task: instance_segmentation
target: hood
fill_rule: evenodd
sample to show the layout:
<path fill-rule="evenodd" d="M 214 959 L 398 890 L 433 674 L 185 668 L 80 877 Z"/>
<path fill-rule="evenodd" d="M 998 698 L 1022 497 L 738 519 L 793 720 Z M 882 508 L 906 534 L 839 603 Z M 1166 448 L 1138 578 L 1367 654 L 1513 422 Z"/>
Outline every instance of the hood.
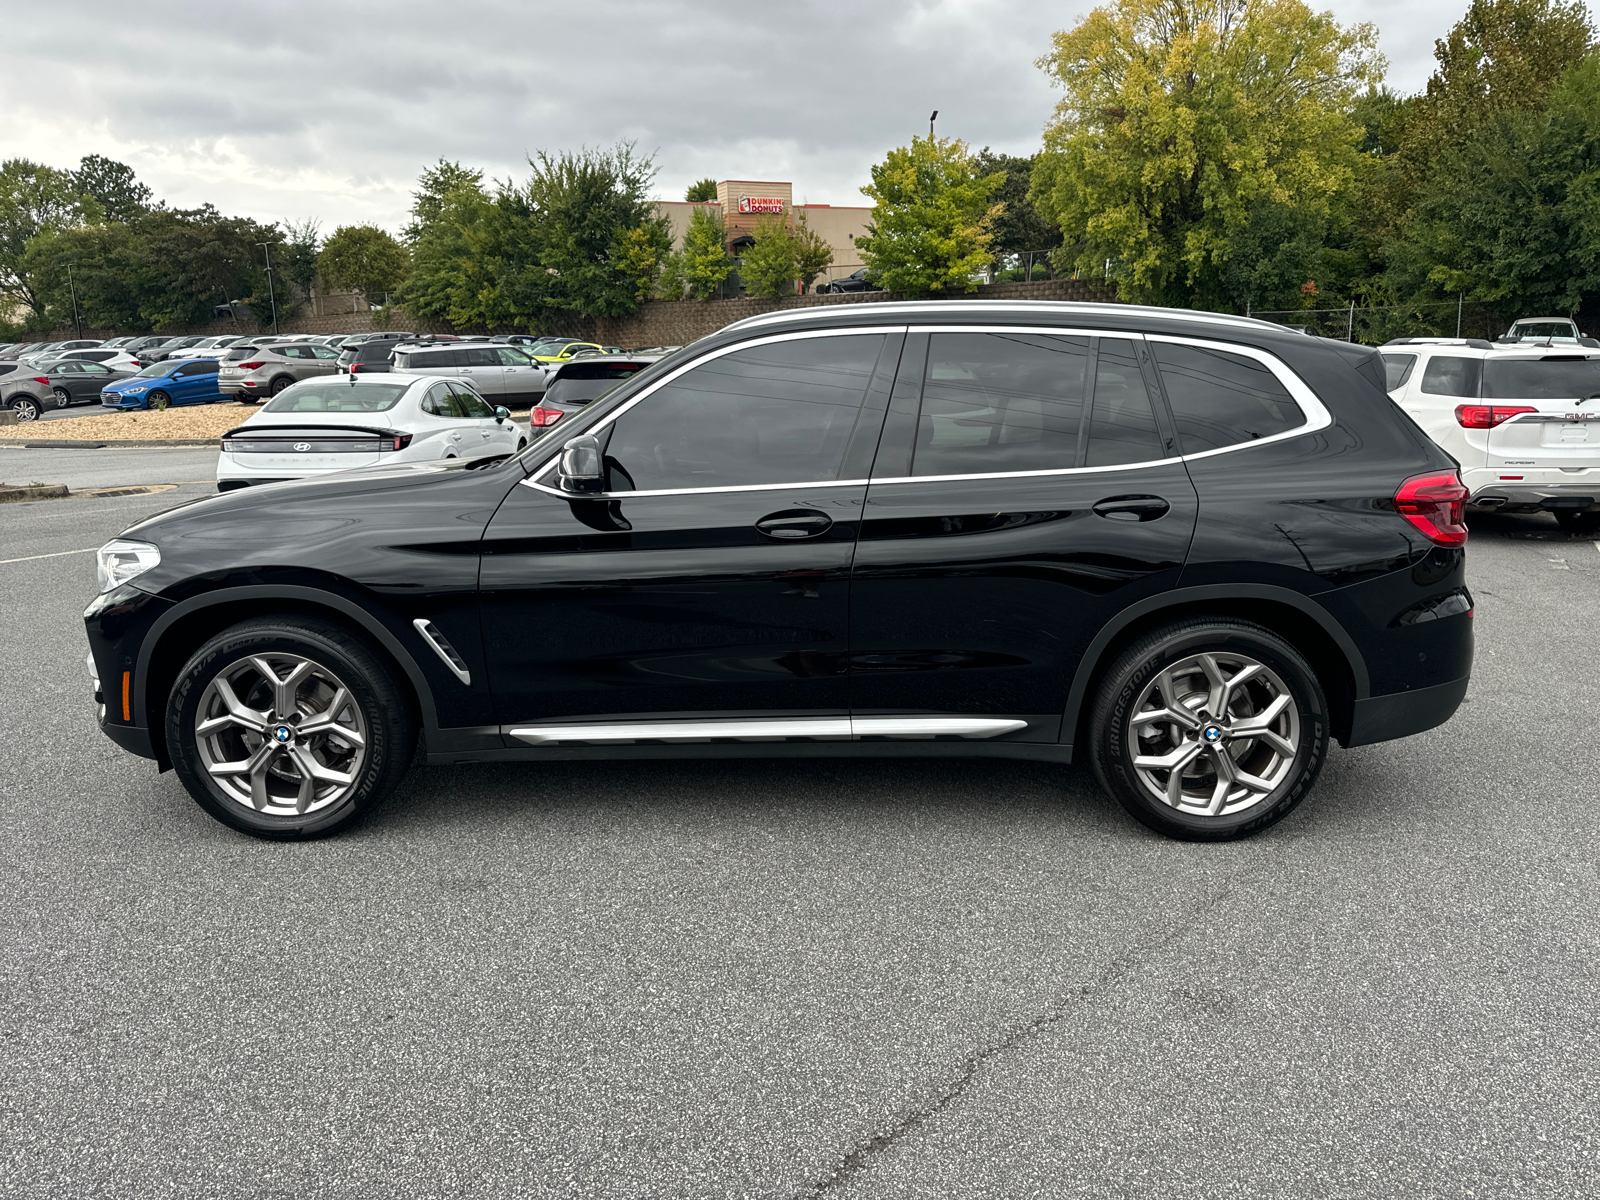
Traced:
<path fill-rule="evenodd" d="M 165 374 L 158 376 L 136 375 L 127 376 L 107 384 L 103 390 L 114 391 L 126 390 L 127 385 L 153 385 L 170 377 Z"/>

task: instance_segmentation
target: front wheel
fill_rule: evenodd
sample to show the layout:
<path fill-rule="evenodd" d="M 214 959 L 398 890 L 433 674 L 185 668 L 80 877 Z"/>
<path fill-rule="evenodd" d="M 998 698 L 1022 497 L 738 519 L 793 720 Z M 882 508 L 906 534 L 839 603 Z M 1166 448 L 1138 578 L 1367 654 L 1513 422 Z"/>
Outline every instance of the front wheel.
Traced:
<path fill-rule="evenodd" d="M 377 806 L 394 790 L 407 770 L 416 736 L 411 710 L 390 669 L 366 643 L 341 627 L 308 618 L 288 616 L 253 620 L 232 627 L 207 641 L 184 666 L 171 692 L 166 711 L 166 742 L 175 770 L 189 793 L 210 815 L 236 829 L 260 838 L 284 840 L 323 836 L 346 827 Z"/>
<path fill-rule="evenodd" d="M 269 395 L 275 397 L 292 385 L 295 381 L 287 377 L 280 377 L 273 380 L 269 388 Z"/>
<path fill-rule="evenodd" d="M 1554 511 L 1554 515 L 1561 528 L 1567 532 L 1587 536 L 1600 530 L 1600 511 L 1579 511 L 1558 509 Z"/>
<path fill-rule="evenodd" d="M 1313 669 L 1293 646 L 1265 627 L 1235 618 L 1192 618 L 1158 629 L 1127 648 L 1104 676 L 1090 725 L 1092 764 L 1101 783 L 1138 821 L 1170 837 L 1197 841 L 1222 841 L 1250 836 L 1280 821 L 1309 794 L 1326 756 L 1328 725 L 1325 695 Z"/>
<path fill-rule="evenodd" d="M 170 404 L 170 396 L 163 391 L 158 390 L 148 394 L 143 407 L 148 410 L 159 410 L 168 408 Z"/>

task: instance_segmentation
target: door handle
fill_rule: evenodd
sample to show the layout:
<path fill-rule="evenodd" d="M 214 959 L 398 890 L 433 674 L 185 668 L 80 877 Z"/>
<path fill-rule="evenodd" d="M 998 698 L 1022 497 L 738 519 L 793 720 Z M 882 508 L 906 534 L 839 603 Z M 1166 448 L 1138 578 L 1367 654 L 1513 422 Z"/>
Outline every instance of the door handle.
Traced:
<path fill-rule="evenodd" d="M 833 525 L 833 519 L 825 514 L 814 510 L 795 509 L 774 513 L 762 518 L 755 523 L 755 528 L 761 533 L 774 539 L 791 540 L 816 537 L 826 532 Z"/>
<path fill-rule="evenodd" d="M 1098 515 L 1112 520 L 1146 522 L 1158 519 L 1169 511 L 1170 505 L 1163 498 L 1146 495 L 1132 495 L 1107 498 L 1093 505 L 1093 511 Z"/>

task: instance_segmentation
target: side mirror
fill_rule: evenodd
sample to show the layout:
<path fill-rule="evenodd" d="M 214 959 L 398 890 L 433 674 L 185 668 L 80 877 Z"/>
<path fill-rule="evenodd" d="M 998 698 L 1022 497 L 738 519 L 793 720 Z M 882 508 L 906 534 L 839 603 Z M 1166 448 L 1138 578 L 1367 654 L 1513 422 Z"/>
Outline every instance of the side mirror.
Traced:
<path fill-rule="evenodd" d="M 511 414 L 509 409 L 503 406 L 496 406 L 494 410 L 495 416 L 497 423 L 502 424 Z"/>
<path fill-rule="evenodd" d="M 561 455 L 558 470 L 558 482 L 562 491 L 578 494 L 591 494 L 604 492 L 604 474 L 602 450 L 598 439 L 590 434 L 566 441 Z"/>

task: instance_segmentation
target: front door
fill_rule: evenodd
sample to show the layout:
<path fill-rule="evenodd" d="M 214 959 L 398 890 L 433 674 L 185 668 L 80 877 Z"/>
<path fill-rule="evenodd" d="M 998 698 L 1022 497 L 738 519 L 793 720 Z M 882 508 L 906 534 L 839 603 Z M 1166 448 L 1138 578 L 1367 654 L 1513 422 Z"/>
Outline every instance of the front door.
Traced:
<path fill-rule="evenodd" d="M 512 490 L 487 529 L 481 572 L 485 645 L 496 706 L 504 723 L 616 720 L 843 717 L 847 714 L 846 661 L 849 571 L 870 466 L 902 337 L 898 331 L 783 335 L 716 353 L 678 371 L 584 431 L 602 439 L 608 476 L 604 494 L 579 498 L 559 492 L 553 465 Z"/>
<path fill-rule="evenodd" d="M 1176 458 L 1141 339 L 1018 329 L 947 331 L 911 335 L 867 499 L 851 590 L 851 704 L 856 717 L 892 714 L 960 714 L 1021 720 L 1015 740 L 1056 742 L 1074 670 L 1092 637 L 1122 607 L 1175 585 L 1193 532 L 1198 504 L 1184 467 Z"/>

